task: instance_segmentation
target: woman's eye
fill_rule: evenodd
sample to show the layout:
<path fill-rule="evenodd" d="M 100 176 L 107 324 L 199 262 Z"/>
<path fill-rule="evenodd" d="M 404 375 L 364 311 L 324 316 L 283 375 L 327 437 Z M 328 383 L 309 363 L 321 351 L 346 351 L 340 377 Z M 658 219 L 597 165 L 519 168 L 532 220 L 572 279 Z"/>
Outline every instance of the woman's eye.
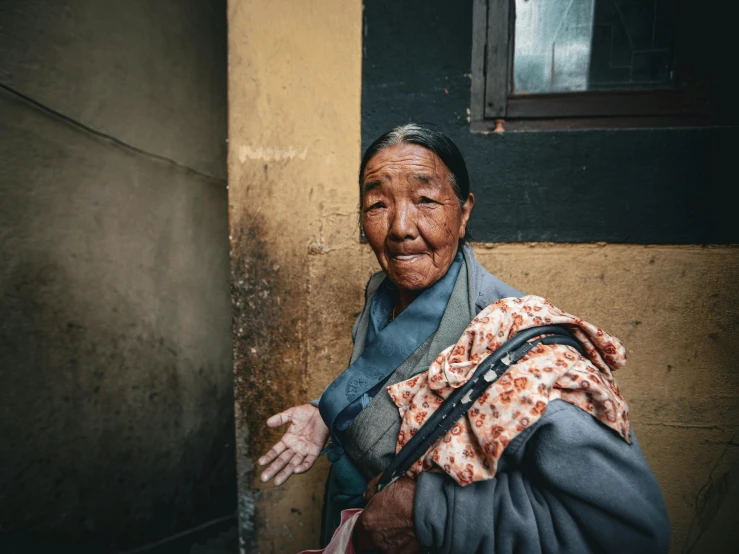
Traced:
<path fill-rule="evenodd" d="M 373 204 L 372 204 L 365 208 L 365 212 L 375 209 L 380 209 L 385 207 L 384 203 L 382 202 L 377 202 Z"/>
<path fill-rule="evenodd" d="M 427 204 L 432 203 L 436 203 L 434 200 L 428 197 L 422 196 L 419 200 L 420 203 Z"/>

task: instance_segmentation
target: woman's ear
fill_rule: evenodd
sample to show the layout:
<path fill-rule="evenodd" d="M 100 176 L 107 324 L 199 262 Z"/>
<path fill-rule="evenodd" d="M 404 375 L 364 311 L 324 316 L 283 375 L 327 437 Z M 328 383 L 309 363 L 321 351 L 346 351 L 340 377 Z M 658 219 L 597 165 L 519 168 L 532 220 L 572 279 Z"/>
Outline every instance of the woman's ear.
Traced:
<path fill-rule="evenodd" d="M 469 193 L 467 198 L 465 202 L 461 205 L 462 214 L 459 231 L 459 235 L 460 239 L 465 237 L 467 224 L 468 224 L 474 205 L 475 199 L 473 193 Z"/>

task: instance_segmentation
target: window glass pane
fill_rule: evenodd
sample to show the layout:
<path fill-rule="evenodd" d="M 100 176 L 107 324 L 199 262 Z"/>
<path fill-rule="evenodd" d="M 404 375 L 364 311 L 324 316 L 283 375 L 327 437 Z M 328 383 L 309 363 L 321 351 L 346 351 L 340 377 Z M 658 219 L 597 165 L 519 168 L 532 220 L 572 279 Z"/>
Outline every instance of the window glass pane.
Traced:
<path fill-rule="evenodd" d="M 595 90 L 633 89 L 640 88 L 664 88 L 672 85 L 673 35 L 674 0 L 596 0 L 593 36 L 588 88 Z"/>
<path fill-rule="evenodd" d="M 672 85 L 673 29 L 674 0 L 516 0 L 513 72 L 513 92 L 517 94 L 653 88 L 664 88 Z"/>
<path fill-rule="evenodd" d="M 540 93 L 578 91 L 587 90 L 593 26 L 594 0 L 515 0 L 516 12 L 514 48 L 514 93 Z"/>

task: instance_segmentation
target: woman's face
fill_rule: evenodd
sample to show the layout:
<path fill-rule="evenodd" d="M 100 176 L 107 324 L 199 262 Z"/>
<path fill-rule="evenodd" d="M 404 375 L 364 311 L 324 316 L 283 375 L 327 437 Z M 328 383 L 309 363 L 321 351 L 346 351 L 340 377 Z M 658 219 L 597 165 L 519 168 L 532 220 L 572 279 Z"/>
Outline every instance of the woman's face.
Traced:
<path fill-rule="evenodd" d="M 438 156 L 426 148 L 412 144 L 400 144 L 386 148 L 374 156 L 365 167 L 362 188 L 362 223 L 365 235 L 386 275 L 402 290 L 418 290 L 427 288 L 444 276 L 455 257 L 460 238 L 464 237 L 465 231 L 474 202 L 474 196 L 470 193 L 462 207 L 453 189 L 448 169 Z"/>

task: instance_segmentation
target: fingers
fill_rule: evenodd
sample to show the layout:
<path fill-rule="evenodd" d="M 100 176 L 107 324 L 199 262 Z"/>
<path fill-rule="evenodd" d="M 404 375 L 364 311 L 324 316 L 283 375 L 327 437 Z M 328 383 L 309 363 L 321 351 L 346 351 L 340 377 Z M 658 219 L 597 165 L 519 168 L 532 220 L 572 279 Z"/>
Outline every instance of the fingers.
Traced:
<path fill-rule="evenodd" d="M 289 462 L 279 474 L 275 477 L 274 484 L 277 486 L 279 486 L 289 479 L 292 474 L 295 473 L 296 468 L 302 463 L 305 456 L 300 454 L 295 454 Z"/>
<path fill-rule="evenodd" d="M 258 459 L 258 464 L 263 466 L 269 464 L 274 460 L 283 452 L 287 449 L 287 446 L 282 442 L 284 441 L 280 441 L 272 447 L 268 453 Z"/>
<path fill-rule="evenodd" d="M 290 449 L 284 448 L 281 453 L 262 474 L 260 478 L 261 482 L 267 482 L 275 475 L 286 466 L 293 457 L 295 453 Z"/>
<path fill-rule="evenodd" d="M 312 454 L 307 455 L 296 453 L 290 449 L 285 449 L 282 453 L 262 474 L 260 478 L 261 482 L 266 482 L 276 475 L 274 482 L 275 486 L 279 486 L 288 480 L 291 475 L 303 473 L 309 470 L 317 459 L 318 455 Z M 274 448 L 265 456 L 259 459 L 260 466 L 270 462 L 265 461 L 268 455 L 273 453 Z"/>
<path fill-rule="evenodd" d="M 274 428 L 275 427 L 279 427 L 291 421 L 292 414 L 292 408 L 291 408 L 280 413 L 274 415 L 269 418 L 266 423 L 268 427 Z"/>
<path fill-rule="evenodd" d="M 319 457 L 315 454 L 307 454 L 303 462 L 298 465 L 295 469 L 295 474 L 300 474 L 305 472 L 309 470 L 317 459 Z"/>

